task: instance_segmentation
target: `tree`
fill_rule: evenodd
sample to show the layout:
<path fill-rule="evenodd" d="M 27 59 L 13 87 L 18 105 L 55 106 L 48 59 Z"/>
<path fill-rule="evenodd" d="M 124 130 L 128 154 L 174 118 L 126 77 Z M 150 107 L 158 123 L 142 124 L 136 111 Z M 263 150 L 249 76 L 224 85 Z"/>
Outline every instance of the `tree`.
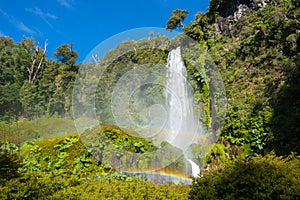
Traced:
<path fill-rule="evenodd" d="M 3 120 L 11 120 L 19 115 L 22 109 L 21 104 L 19 100 L 19 90 L 23 84 L 24 81 L 27 77 L 26 67 L 31 65 L 30 57 L 24 50 L 22 45 L 26 39 L 24 39 L 19 43 L 15 43 L 11 38 L 7 37 L 0 37 L 0 118 Z"/>
<path fill-rule="evenodd" d="M 58 47 L 55 52 L 54 55 L 58 60 L 60 63 L 70 65 L 74 65 L 78 57 L 78 52 L 73 50 L 73 44 L 71 43 L 69 44 L 64 44 Z"/>
<path fill-rule="evenodd" d="M 44 105 L 45 111 L 46 116 L 52 116 L 56 111 L 57 110 L 53 109 L 55 106 L 53 102 L 57 101 L 56 100 L 54 95 L 56 91 L 58 88 L 55 80 L 59 73 L 59 66 L 60 64 L 53 60 L 48 60 L 45 64 L 42 77 L 39 79 L 38 88 L 40 98 Z"/>
<path fill-rule="evenodd" d="M 69 44 L 64 44 L 58 47 L 53 55 L 57 57 L 59 64 L 58 69 L 58 73 L 54 80 L 56 88 L 50 102 L 49 106 L 50 113 L 54 112 L 60 115 L 69 114 L 72 100 L 71 101 L 72 94 L 72 90 L 75 79 L 79 69 L 79 65 L 75 64 L 78 57 L 78 52 L 73 50 L 73 43 Z"/>
<path fill-rule="evenodd" d="M 22 41 L 23 49 L 29 54 L 31 54 L 32 60 L 32 62 L 30 67 L 31 68 L 27 67 L 28 75 L 28 80 L 29 84 L 31 84 L 36 80 L 39 73 L 42 69 L 46 58 L 47 44 L 47 42 L 45 42 L 43 51 L 38 45 L 36 45 L 34 50 L 32 47 L 33 47 L 33 42 L 35 42 L 31 39 L 25 39 Z M 29 43 L 29 47 L 26 47 L 26 43 Z M 31 43 L 31 48 L 30 46 Z"/>
<path fill-rule="evenodd" d="M 188 11 L 186 10 L 181 10 L 177 9 L 173 11 L 170 18 L 169 19 L 166 26 L 166 29 L 171 31 L 177 28 L 181 28 L 184 29 L 185 27 L 183 23 L 183 21 L 188 13 Z"/>

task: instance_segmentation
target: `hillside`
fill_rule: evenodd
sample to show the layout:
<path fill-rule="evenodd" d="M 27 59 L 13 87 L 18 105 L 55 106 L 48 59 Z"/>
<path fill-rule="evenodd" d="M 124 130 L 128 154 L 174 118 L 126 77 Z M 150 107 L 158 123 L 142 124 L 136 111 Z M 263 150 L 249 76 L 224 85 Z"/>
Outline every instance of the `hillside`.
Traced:
<path fill-rule="evenodd" d="M 218 110 L 218 100 L 224 96 L 220 93 L 211 94 L 214 88 L 206 74 L 198 70 L 188 58 L 194 58 L 194 51 L 183 51 L 183 57 L 187 70 L 187 78 L 194 92 L 193 99 L 200 114 L 200 120 L 204 128 L 212 138 L 216 139 L 216 143 L 204 145 L 192 144 L 188 150 L 196 161 L 201 165 L 201 176 L 193 179 L 192 185 L 159 184 L 126 174 L 118 173 L 123 169 L 141 169 L 145 171 L 151 167 L 162 168 L 159 172 L 189 173 L 190 169 L 182 156 L 182 151 L 166 142 L 153 141 L 144 135 L 156 131 L 151 129 L 144 133 L 131 129 L 130 124 L 119 127 L 114 123 L 114 115 L 111 104 L 114 93 L 114 87 L 123 76 L 127 75 L 134 82 L 144 86 L 134 91 L 132 102 L 141 96 L 150 95 L 148 99 L 133 106 L 138 107 L 166 101 L 161 93 L 165 90 L 160 83 L 166 81 L 161 77 L 167 72 L 158 70 L 157 66 L 166 66 L 169 51 L 183 41 L 189 44 L 184 37 L 179 36 L 172 40 L 164 36 L 149 33 L 148 37 L 138 41 L 128 40 L 106 53 L 104 57 L 95 63 L 77 63 L 78 55 L 72 44 L 65 44 L 58 47 L 54 55 L 56 60 L 48 59 L 43 47 L 36 45 L 32 38 L 25 38 L 20 42 L 15 42 L 9 37 L 0 36 L 0 198 L 7 199 L 71 198 L 76 199 L 97 198 L 108 199 L 257 199 L 296 199 L 300 197 L 300 163 L 299 159 L 300 147 L 300 15 L 300 2 L 296 0 L 211 0 L 207 13 L 196 13 L 194 21 L 187 25 L 183 23 L 188 11 L 175 9 L 165 27 L 170 30 L 179 29 L 187 36 L 196 42 L 201 51 L 208 53 L 220 72 L 226 95 L 226 113 L 223 126 L 219 126 L 225 112 Z M 92 114 L 84 109 L 72 110 L 74 105 L 80 108 L 94 106 L 91 110 L 97 114 L 97 126 L 87 128 L 75 126 L 73 119 L 80 120 L 88 125 Z M 145 125 L 149 119 L 133 109 L 130 119 Z M 204 53 L 194 59 L 201 65 L 201 71 L 211 69 Z M 73 93 L 74 86 L 85 88 L 86 94 L 95 93 L 95 103 L 90 96 L 80 92 Z M 135 70 L 140 72 L 146 69 L 148 73 L 127 73 Z M 142 85 L 150 79 L 152 84 Z M 121 98 L 125 91 L 118 91 Z M 80 78 L 76 78 L 78 73 L 82 73 Z M 118 99 L 121 103 L 127 99 Z M 97 82 L 96 88 L 91 84 Z M 81 69 L 96 69 L 91 71 Z"/>
<path fill-rule="evenodd" d="M 251 154 L 264 154 L 273 150 L 279 155 L 288 155 L 291 151 L 299 153 L 299 117 L 298 113 L 299 107 L 299 25 L 299 1 L 212 1 L 206 15 L 198 13 L 194 22 L 184 29 L 185 33 L 191 37 L 207 44 L 208 50 L 221 72 L 227 93 L 227 97 L 229 106 L 220 141 L 226 146 L 227 142 L 242 150 L 237 152 L 247 151 Z"/>

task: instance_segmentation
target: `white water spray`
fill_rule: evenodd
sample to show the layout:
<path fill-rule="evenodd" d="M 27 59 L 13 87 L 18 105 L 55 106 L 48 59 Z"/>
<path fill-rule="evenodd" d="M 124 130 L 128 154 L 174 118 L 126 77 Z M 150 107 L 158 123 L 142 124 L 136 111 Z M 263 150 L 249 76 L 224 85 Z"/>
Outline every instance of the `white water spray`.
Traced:
<path fill-rule="evenodd" d="M 195 121 L 195 116 L 192 105 L 192 96 L 191 89 L 188 83 L 187 76 L 187 72 L 181 55 L 181 51 L 180 47 L 178 47 L 171 51 L 168 56 L 167 70 L 166 97 L 166 103 L 168 119 L 167 124 L 168 130 L 165 139 L 167 141 L 171 144 L 179 148 L 184 152 L 186 152 L 187 148 L 193 143 L 195 138 L 198 133 L 199 129 L 198 124 L 196 119 Z M 199 166 L 190 159 L 189 160 L 185 154 L 186 158 L 191 165 L 192 169 L 192 175 L 197 177 L 200 171 Z"/>
<path fill-rule="evenodd" d="M 192 170 L 192 175 L 195 177 L 199 176 L 200 172 L 200 168 L 199 167 L 196 163 L 189 159 L 187 159 L 190 164 L 191 164 Z"/>

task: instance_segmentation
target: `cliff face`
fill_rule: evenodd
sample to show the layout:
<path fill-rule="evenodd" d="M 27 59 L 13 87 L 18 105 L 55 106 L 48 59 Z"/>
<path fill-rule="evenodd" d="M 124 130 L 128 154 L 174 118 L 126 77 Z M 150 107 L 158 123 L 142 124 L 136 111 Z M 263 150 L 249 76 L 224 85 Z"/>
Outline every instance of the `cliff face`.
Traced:
<path fill-rule="evenodd" d="M 209 12 L 215 12 L 219 13 L 219 17 L 217 18 L 215 24 L 214 22 L 213 26 L 215 30 L 215 34 L 217 37 L 221 34 L 229 34 L 233 24 L 235 23 L 250 10 L 258 10 L 266 5 L 271 3 L 271 0 L 223 0 L 225 1 L 219 0 L 221 1 L 212 1 L 211 7 L 209 8 Z M 276 1 L 273 2 L 276 4 Z"/>

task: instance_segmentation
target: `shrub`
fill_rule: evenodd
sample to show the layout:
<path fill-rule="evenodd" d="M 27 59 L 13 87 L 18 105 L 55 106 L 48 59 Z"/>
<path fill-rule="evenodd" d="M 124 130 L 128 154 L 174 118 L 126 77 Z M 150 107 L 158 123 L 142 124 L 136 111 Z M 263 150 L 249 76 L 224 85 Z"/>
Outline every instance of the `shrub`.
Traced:
<path fill-rule="evenodd" d="M 278 157 L 272 154 L 271 154 L 264 157 L 260 156 L 255 157 L 250 160 L 242 159 L 238 159 L 227 164 L 223 168 L 210 171 L 203 175 L 203 177 L 194 179 L 189 195 L 189 199 L 300 199 L 300 158 L 293 155 L 286 158 Z"/>
<path fill-rule="evenodd" d="M 19 176 L 18 170 L 22 165 L 17 155 L 18 148 L 15 144 L 7 142 L 5 143 L 0 143 L 0 183 L 5 182 L 5 180 L 9 180 L 11 179 Z"/>
<path fill-rule="evenodd" d="M 75 175 L 63 175 L 55 176 L 45 173 L 37 173 L 29 175 L 24 175 L 23 177 L 10 180 L 3 186 L 0 185 L 0 199 L 162 199 L 187 199 L 189 190 L 189 186 L 183 185 L 156 185 L 152 182 L 147 182 L 134 178 L 123 180 L 107 177 L 103 177 L 99 179 L 89 178 L 81 178 Z"/>
<path fill-rule="evenodd" d="M 0 183 L 4 181 L 5 180 L 9 180 L 11 179 L 19 176 L 18 170 L 21 165 L 21 164 L 16 154 L 10 154 L 4 153 L 6 154 L 0 154 Z"/>

